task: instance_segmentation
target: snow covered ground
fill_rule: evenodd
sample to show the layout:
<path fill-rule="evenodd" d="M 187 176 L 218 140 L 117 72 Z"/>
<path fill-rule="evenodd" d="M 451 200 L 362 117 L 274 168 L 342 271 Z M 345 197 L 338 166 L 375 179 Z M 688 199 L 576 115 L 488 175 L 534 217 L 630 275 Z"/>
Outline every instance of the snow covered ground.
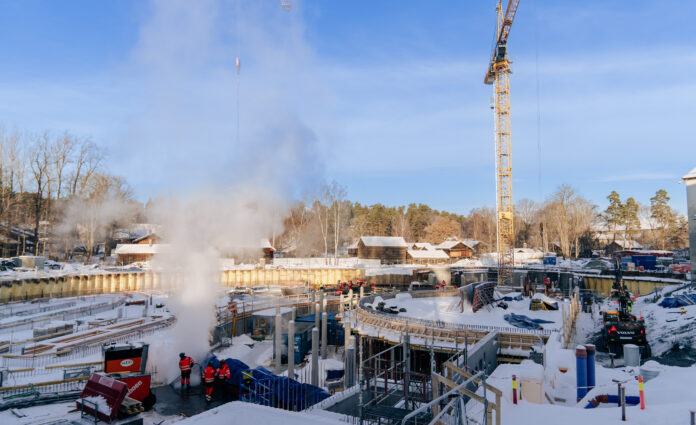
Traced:
<path fill-rule="evenodd" d="M 471 310 L 471 306 L 465 305 L 464 312 L 461 312 L 460 297 L 443 297 L 413 298 L 408 294 L 398 294 L 395 298 L 384 300 L 378 296 L 371 305 L 375 309 L 379 303 L 385 301 L 385 307 L 405 308 L 406 312 L 399 312 L 397 316 L 404 318 L 446 322 L 458 325 L 471 325 L 492 326 L 510 328 L 511 324 L 504 319 L 504 315 L 512 313 L 525 315 L 529 318 L 547 320 L 553 322 L 541 325 L 544 329 L 549 330 L 559 329 L 562 324 L 561 304 L 566 304 L 567 309 L 569 302 L 558 300 L 559 310 L 555 311 L 547 311 L 543 310 L 529 311 L 530 298 L 525 298 L 520 301 L 506 301 L 508 308 L 504 310 L 499 307 L 485 307 L 475 313 Z M 513 296 L 518 294 L 508 294 Z"/>

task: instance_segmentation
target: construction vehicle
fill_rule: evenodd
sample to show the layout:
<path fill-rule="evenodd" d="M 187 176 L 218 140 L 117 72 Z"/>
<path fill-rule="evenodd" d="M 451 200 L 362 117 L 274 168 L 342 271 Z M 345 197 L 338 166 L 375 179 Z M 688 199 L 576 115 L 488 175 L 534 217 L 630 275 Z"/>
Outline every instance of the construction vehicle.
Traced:
<path fill-rule="evenodd" d="M 622 355 L 624 344 L 633 344 L 639 347 L 642 359 L 650 356 L 651 352 L 647 339 L 644 320 L 633 315 L 631 311 L 632 301 L 626 287 L 623 283 L 621 265 L 618 260 L 615 263 L 615 279 L 612 288 L 612 292 L 611 299 L 616 300 L 618 306 L 618 310 L 608 310 L 602 312 L 603 322 L 603 340 L 605 348 L 611 353 Z"/>
<path fill-rule="evenodd" d="M 512 163 L 509 77 L 511 61 L 507 54 L 507 43 L 509 34 L 520 0 L 509 0 L 504 16 L 500 0 L 497 6 L 497 24 L 496 39 L 491 59 L 484 80 L 485 84 L 494 85 L 495 144 L 496 148 L 497 231 L 498 275 L 497 281 L 499 285 L 508 285 L 512 282 L 514 261 L 513 199 Z"/>

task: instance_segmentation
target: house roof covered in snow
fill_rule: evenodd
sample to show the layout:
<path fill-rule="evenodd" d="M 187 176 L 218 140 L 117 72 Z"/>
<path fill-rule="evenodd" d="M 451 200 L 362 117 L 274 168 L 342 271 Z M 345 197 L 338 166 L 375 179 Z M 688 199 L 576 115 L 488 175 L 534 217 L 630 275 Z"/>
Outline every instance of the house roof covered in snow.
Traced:
<path fill-rule="evenodd" d="M 451 249 L 457 245 L 460 244 L 473 249 L 473 246 L 472 246 L 467 243 L 463 241 L 455 240 L 447 240 L 436 246 L 436 248 L 441 249 Z"/>
<path fill-rule="evenodd" d="M 438 249 L 426 250 L 422 250 L 418 249 L 414 250 L 409 248 L 408 255 L 413 259 L 428 259 L 439 260 L 441 259 L 446 260 L 450 257 L 443 251 Z"/>
<path fill-rule="evenodd" d="M 411 249 L 430 250 L 435 249 L 435 248 L 431 243 L 425 242 L 415 242 L 417 243 L 412 243 L 409 245 Z"/>
<path fill-rule="evenodd" d="M 403 237 L 381 236 L 362 236 L 360 239 L 365 246 L 376 247 L 392 247 L 407 248 L 408 246 Z"/>
<path fill-rule="evenodd" d="M 118 244 L 114 250 L 114 254 L 121 255 L 128 255 L 141 254 L 145 255 L 149 254 L 152 255 L 163 252 L 166 249 L 171 245 L 165 244 Z"/>
<path fill-rule="evenodd" d="M 642 249 L 643 245 L 638 242 L 634 240 L 628 240 L 624 241 L 623 239 L 617 239 L 611 242 L 615 243 L 620 247 L 624 249 Z"/>
<path fill-rule="evenodd" d="M 696 168 L 695 168 L 688 173 L 681 179 L 686 180 L 696 179 Z"/>

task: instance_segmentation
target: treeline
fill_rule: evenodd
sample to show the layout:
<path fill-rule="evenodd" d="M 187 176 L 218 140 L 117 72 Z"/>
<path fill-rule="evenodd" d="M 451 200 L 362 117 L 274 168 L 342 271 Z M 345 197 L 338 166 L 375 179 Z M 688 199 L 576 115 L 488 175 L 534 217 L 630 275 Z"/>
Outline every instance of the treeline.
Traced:
<path fill-rule="evenodd" d="M 107 255 L 116 242 L 115 230 L 146 222 L 147 207 L 133 199 L 132 191 L 124 179 L 109 173 L 106 166 L 106 153 L 89 139 L 66 133 L 25 133 L 0 129 L 0 253 L 3 257 L 32 253 L 63 259 L 70 258 L 77 246 L 90 261 L 94 254 Z M 348 200 L 345 188 L 334 182 L 323 186 L 313 198 L 295 202 L 286 213 L 283 229 L 277 233 L 271 230 L 268 235 L 277 249 L 290 255 L 323 257 L 338 256 L 361 236 L 402 236 L 406 241 L 438 244 L 451 237 L 481 241 L 485 251 L 496 251 L 496 211 L 489 207 L 474 208 L 466 215 L 455 214 L 414 203 L 402 206 L 366 205 Z M 515 245 L 557 252 L 567 257 L 587 256 L 607 243 L 607 233 L 611 232 L 611 240 L 636 240 L 653 248 L 673 249 L 686 247 L 688 235 L 687 220 L 669 206 L 670 199 L 666 191 L 660 189 L 650 200 L 650 205 L 642 205 L 630 196 L 624 203 L 614 190 L 608 197 L 609 207 L 603 212 L 570 186 L 562 185 L 541 203 L 522 198 L 515 206 Z"/>
<path fill-rule="evenodd" d="M 88 138 L 82 138 L 69 133 L 54 134 L 47 131 L 40 134 L 10 131 L 0 127 L 0 223 L 2 256 L 9 256 L 30 253 L 46 255 L 52 257 L 68 255 L 76 244 L 83 246 L 88 257 L 92 255 L 94 245 L 107 237 L 107 233 L 122 223 L 135 222 L 142 211 L 141 205 L 133 199 L 131 190 L 123 179 L 109 174 L 105 167 L 105 152 Z"/>
<path fill-rule="evenodd" d="M 438 244 L 450 237 L 476 240 L 484 243 L 486 249 L 492 251 L 496 249 L 497 226 L 495 209 L 487 207 L 475 208 L 467 215 L 460 215 L 434 209 L 424 204 L 410 204 L 405 206 L 365 205 L 347 200 L 345 188 L 335 183 L 323 187 L 316 199 L 295 203 L 284 221 L 285 227 L 283 234 L 274 235 L 273 242 L 277 248 L 297 256 L 336 256 L 361 236 L 400 236 L 411 242 L 427 242 Z M 614 239 L 635 239 L 654 248 L 669 249 L 684 248 L 688 235 L 685 219 L 667 205 L 669 198 L 664 190 L 658 191 L 649 208 L 641 205 L 631 198 L 624 205 L 619 202 L 622 213 L 615 212 L 618 204 L 611 202 L 608 211 L 601 211 L 569 185 L 562 185 L 541 203 L 526 199 L 517 202 L 514 211 L 516 247 L 527 247 L 556 252 L 569 258 L 591 255 L 593 250 L 601 249 L 609 242 L 606 238 L 607 229 L 615 228 Z M 641 226 L 641 222 L 656 224 L 647 229 Z"/>

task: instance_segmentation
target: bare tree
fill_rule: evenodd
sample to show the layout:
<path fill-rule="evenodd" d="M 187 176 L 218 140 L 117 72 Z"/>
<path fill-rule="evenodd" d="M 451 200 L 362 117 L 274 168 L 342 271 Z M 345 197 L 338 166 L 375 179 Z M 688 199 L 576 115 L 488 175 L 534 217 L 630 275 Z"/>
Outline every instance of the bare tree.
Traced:
<path fill-rule="evenodd" d="M 328 193 L 332 211 L 334 236 L 334 264 L 338 265 L 338 250 L 342 229 L 348 221 L 342 219 L 344 208 L 344 200 L 346 195 L 346 191 L 345 187 L 338 184 L 333 180 L 328 189 Z"/>
<path fill-rule="evenodd" d="M 33 207 L 34 229 L 33 233 L 34 253 L 38 255 L 39 237 L 40 224 L 41 220 L 50 190 L 50 182 L 51 184 L 49 169 L 51 162 L 50 150 L 48 134 L 44 133 L 41 137 L 36 137 L 33 142 L 30 153 L 29 159 L 29 163 L 32 175 L 32 181 L 35 191 L 33 198 Z"/>
<path fill-rule="evenodd" d="M 75 196 L 83 193 L 91 177 L 100 167 L 104 157 L 103 152 L 92 142 L 88 139 L 84 139 L 79 142 L 77 150 L 77 154 L 74 161 L 75 164 L 71 179 L 71 195 Z"/>
<path fill-rule="evenodd" d="M 68 133 L 66 131 L 61 138 L 56 139 L 52 146 L 53 168 L 54 168 L 56 183 L 56 199 L 61 199 L 67 167 L 73 162 L 73 154 L 76 144 L 75 138 Z"/>

